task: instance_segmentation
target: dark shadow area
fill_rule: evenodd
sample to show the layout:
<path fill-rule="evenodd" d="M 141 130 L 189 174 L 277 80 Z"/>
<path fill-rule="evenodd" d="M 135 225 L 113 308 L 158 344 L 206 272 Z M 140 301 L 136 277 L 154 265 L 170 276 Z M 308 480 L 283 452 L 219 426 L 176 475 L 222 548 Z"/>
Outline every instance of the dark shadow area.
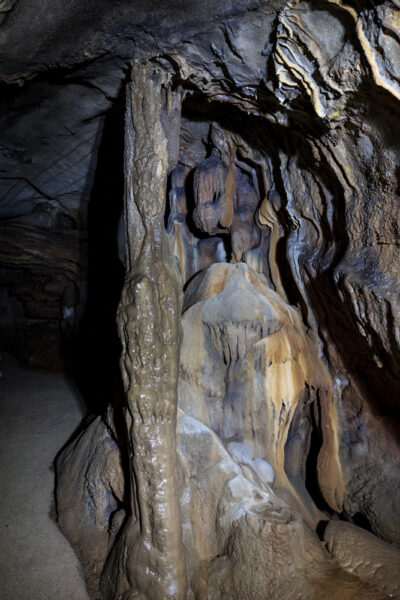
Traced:
<path fill-rule="evenodd" d="M 317 468 L 318 462 L 318 458 L 323 442 L 321 424 L 320 398 L 317 391 L 317 397 L 310 411 L 311 428 L 310 439 L 310 443 L 308 453 L 306 460 L 305 475 L 305 482 L 306 488 L 318 508 L 326 514 L 332 514 L 332 510 L 325 500 L 321 492 L 318 481 L 318 473 Z"/>
<path fill-rule="evenodd" d="M 325 531 L 329 523 L 329 520 L 321 520 L 318 524 L 316 530 L 316 532 L 318 536 L 321 541 L 324 541 L 324 537 Z"/>
<path fill-rule="evenodd" d="M 400 380 L 398 376 L 398 354 L 396 344 L 392 342 L 392 356 L 388 353 L 381 340 L 372 328 L 369 332 L 373 340 L 372 346 L 359 330 L 352 297 L 341 279 L 337 280 L 336 271 L 348 251 L 349 243 L 346 218 L 346 205 L 347 199 L 330 165 L 324 160 L 316 172 L 325 187 L 331 191 L 333 207 L 331 224 L 327 218 L 327 209 L 326 205 L 320 222 L 326 239 L 325 247 L 314 264 L 316 274 L 306 285 L 309 298 L 318 322 L 327 353 L 329 357 L 329 344 L 333 343 L 340 356 L 341 363 L 349 375 L 357 384 L 358 388 L 374 414 L 379 416 L 394 419 L 391 434 L 399 440 L 399 429 L 397 425 L 400 415 L 396 399 L 400 397 Z M 313 171 L 311 157 L 305 151 L 298 161 L 298 167 Z M 388 304 L 387 322 L 391 325 L 389 332 L 395 328 Z M 374 359 L 374 352 L 380 357 L 385 368 L 380 368 Z M 331 233 L 327 236 L 329 229 Z"/>
<path fill-rule="evenodd" d="M 372 532 L 371 524 L 370 523 L 367 517 L 359 512 L 358 512 L 353 515 L 352 520 L 354 524 L 368 531 Z"/>
<path fill-rule="evenodd" d="M 73 374 L 74 380 L 85 402 L 89 413 L 98 414 L 102 413 L 108 403 L 118 396 L 118 392 L 122 386 L 119 364 L 121 349 L 116 323 L 116 314 L 124 279 L 124 267 L 119 257 L 118 240 L 118 230 L 123 207 L 124 179 L 124 125 L 125 95 L 123 87 L 120 95 L 105 117 L 103 132 L 100 144 L 94 182 L 88 208 L 88 292 L 85 310 L 72 346 Z"/>
<path fill-rule="evenodd" d="M 334 280 L 333 267 L 324 273 L 320 273 L 308 287 L 308 291 L 311 302 L 321 326 L 321 331 L 329 332 L 327 341 L 332 341 L 337 349 L 348 374 L 355 383 L 359 391 L 354 393 L 364 398 L 372 412 L 380 418 L 385 417 L 385 425 L 396 440 L 400 440 L 400 431 L 398 425 L 400 414 L 397 400 L 400 396 L 400 381 L 395 373 L 396 361 L 396 353 L 391 357 L 384 347 L 378 335 L 374 334 L 374 344 L 373 348 L 369 345 L 367 338 L 363 337 L 357 327 L 357 317 L 354 312 L 352 299 L 346 289 Z M 384 368 L 380 368 L 374 359 L 374 351 L 381 357 Z M 338 287 L 342 290 L 342 297 L 339 296 Z"/>

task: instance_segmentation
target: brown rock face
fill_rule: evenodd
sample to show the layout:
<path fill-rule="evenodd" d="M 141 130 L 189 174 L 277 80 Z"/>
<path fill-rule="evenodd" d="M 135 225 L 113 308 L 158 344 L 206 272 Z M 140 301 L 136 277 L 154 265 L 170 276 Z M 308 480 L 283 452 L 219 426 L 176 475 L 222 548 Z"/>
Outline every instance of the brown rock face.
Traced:
<path fill-rule="evenodd" d="M 165 188 L 168 169 L 173 157 L 173 148 L 168 148 L 168 129 L 179 126 L 179 120 L 174 119 L 174 113 L 180 116 L 180 94 L 172 91 L 166 74 L 145 64 L 135 63 L 132 72 L 132 92 L 129 96 L 129 114 L 133 120 L 128 130 L 133 137 L 132 164 L 127 167 L 132 183 L 131 193 L 126 196 L 127 237 L 129 250 L 127 274 L 117 317 L 123 348 L 121 366 L 127 400 L 126 422 L 130 463 L 131 510 L 118 542 L 110 555 L 103 578 L 103 593 L 108 597 L 122 597 L 126 592 L 155 600 L 186 598 L 186 581 L 177 489 L 176 437 L 177 387 L 179 359 L 181 296 L 179 277 L 169 257 L 164 255 L 165 235 L 163 220 L 165 208 Z"/>
<path fill-rule="evenodd" d="M 184 333 L 181 358 L 180 407 L 213 429 L 236 460 L 248 460 L 251 467 L 260 473 L 261 482 L 272 471 L 275 487 L 285 489 L 293 500 L 294 505 L 314 527 L 323 517 L 316 508 L 305 487 L 305 461 L 310 443 L 311 412 L 315 401 L 319 398 L 323 429 L 334 432 L 336 426 L 333 422 L 331 381 L 306 334 L 298 312 L 287 306 L 277 294 L 269 288 L 265 279 L 243 263 L 234 265 L 224 264 L 214 265 L 193 279 L 186 291 L 185 310 L 182 321 Z M 321 489 L 327 500 L 335 507 L 343 492 L 343 487 L 335 437 L 326 435 L 321 452 Z"/>

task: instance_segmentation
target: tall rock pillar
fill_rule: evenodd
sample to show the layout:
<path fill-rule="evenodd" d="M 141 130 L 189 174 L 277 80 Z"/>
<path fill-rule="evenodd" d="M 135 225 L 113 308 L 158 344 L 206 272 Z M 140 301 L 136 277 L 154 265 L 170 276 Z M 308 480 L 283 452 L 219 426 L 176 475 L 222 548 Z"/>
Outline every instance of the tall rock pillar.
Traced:
<path fill-rule="evenodd" d="M 126 397 L 125 414 L 129 453 L 131 511 L 124 529 L 110 556 L 103 575 L 102 587 L 104 596 L 115 599 L 180 600 L 186 597 L 186 580 L 177 489 L 176 426 L 182 284 L 173 256 L 169 253 L 164 224 L 167 177 L 177 158 L 181 108 L 180 91 L 174 91 L 168 74 L 153 64 L 134 61 L 127 97 L 125 157 L 125 209 L 127 260 L 126 278 L 118 311 L 117 319 L 122 346 L 121 367 Z"/>

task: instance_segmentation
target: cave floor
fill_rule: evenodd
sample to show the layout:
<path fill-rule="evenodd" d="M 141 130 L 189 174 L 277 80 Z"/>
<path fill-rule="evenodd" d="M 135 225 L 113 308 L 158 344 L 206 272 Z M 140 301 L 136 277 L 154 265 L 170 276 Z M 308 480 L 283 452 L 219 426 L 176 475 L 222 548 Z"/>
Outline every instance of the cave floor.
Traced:
<path fill-rule="evenodd" d="M 0 368 L 5 378 L 0 380 L 0 594 L 0 600 L 88 600 L 80 565 L 71 547 L 59 530 L 55 522 L 54 495 L 54 473 L 53 462 L 55 457 L 82 419 L 84 408 L 81 404 L 78 395 L 63 375 L 28 370 L 20 367 L 14 358 L 3 354 Z"/>

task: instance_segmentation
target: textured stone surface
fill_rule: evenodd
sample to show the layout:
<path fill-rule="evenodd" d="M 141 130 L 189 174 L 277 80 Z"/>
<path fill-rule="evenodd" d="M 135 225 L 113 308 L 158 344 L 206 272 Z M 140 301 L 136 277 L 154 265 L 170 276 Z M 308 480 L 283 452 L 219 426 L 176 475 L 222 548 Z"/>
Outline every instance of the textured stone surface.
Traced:
<path fill-rule="evenodd" d="M 390 598 L 397 598 L 400 594 L 400 579 L 399 575 L 400 559 L 400 553 L 399 549 L 378 539 L 372 534 L 349 523 L 331 521 L 326 528 L 324 534 L 324 541 L 329 551 L 339 565 L 348 572 L 354 574 L 364 580 L 373 583 L 378 587 Z"/>
<path fill-rule="evenodd" d="M 122 455 L 112 431 L 111 424 L 97 416 L 80 434 L 75 441 L 64 450 L 57 459 L 57 509 L 59 526 L 66 534 L 79 559 L 84 567 L 88 592 L 94 597 L 98 597 L 98 582 L 109 551 L 117 533 L 126 515 L 124 502 L 126 502 L 125 484 L 122 474 Z"/>

